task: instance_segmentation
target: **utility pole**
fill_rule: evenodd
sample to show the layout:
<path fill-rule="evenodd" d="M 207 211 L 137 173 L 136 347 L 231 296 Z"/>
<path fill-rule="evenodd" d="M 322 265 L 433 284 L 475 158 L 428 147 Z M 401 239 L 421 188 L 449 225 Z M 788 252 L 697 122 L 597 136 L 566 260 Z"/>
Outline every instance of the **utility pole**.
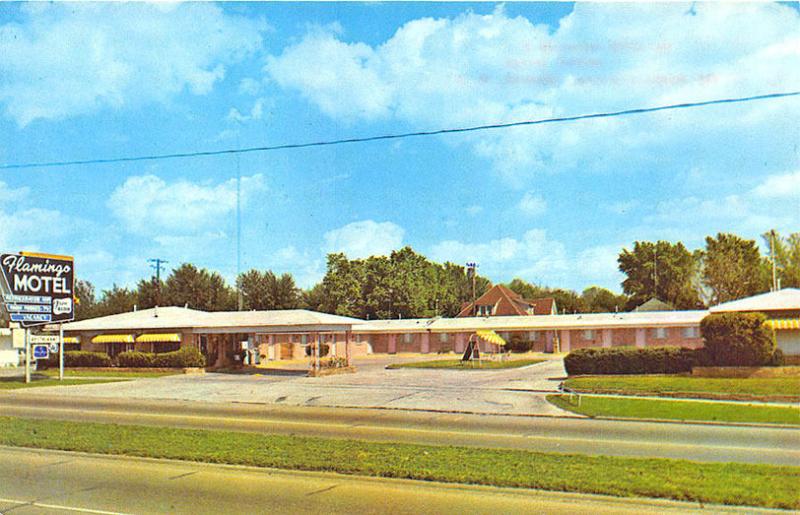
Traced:
<path fill-rule="evenodd" d="M 243 295 L 239 283 L 239 277 L 241 273 L 241 181 L 240 160 L 239 153 L 235 153 L 237 178 L 236 183 L 237 187 L 236 198 L 236 238 L 237 260 L 236 278 L 237 306 L 239 312 L 243 309 Z M 237 129 L 237 149 L 240 148 L 240 131 Z"/>
<path fill-rule="evenodd" d="M 657 247 L 658 246 L 654 247 L 653 268 L 654 293 L 654 299 L 658 299 L 657 289 L 658 285 L 657 268 Z"/>
<path fill-rule="evenodd" d="M 477 306 L 475 305 L 476 299 L 476 274 L 477 264 L 473 262 L 469 262 L 466 264 L 467 270 L 467 275 L 468 279 L 471 279 L 472 295 L 472 316 L 477 316 Z"/>
<path fill-rule="evenodd" d="M 775 238 L 776 232 L 773 228 L 770 232 L 770 252 L 772 264 L 772 287 L 771 291 L 778 291 L 776 268 L 775 247 Z"/>
<path fill-rule="evenodd" d="M 162 265 L 168 263 L 168 261 L 158 258 L 151 258 L 147 261 L 151 263 L 150 266 L 151 268 L 155 269 L 156 273 L 156 305 L 161 304 L 161 288 L 160 273 Z"/>

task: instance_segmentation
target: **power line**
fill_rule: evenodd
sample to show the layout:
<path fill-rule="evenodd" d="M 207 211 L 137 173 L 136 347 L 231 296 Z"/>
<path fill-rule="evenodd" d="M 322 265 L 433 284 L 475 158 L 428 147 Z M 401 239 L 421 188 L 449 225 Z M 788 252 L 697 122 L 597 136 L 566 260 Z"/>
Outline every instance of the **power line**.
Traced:
<path fill-rule="evenodd" d="M 0 170 L 57 167 L 64 166 L 103 164 L 214 156 L 317 147 L 398 139 L 470 132 L 554 123 L 558 123 L 590 119 L 607 118 L 672 110 L 701 107 L 713 105 L 739 103 L 799 96 L 800 91 L 773 93 L 761 95 L 666 105 L 653 107 L 561 117 L 482 125 L 458 128 L 452 128 L 342 139 L 323 141 L 240 148 L 124 157 L 30 163 L 21 163 L 0 165 Z"/>

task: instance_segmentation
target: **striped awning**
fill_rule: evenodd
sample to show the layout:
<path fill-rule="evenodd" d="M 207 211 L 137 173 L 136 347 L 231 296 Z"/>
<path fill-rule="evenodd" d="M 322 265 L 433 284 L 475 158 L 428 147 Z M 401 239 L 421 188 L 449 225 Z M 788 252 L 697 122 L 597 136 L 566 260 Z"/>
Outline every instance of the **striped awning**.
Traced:
<path fill-rule="evenodd" d="M 136 343 L 181 343 L 181 335 L 176 333 L 170 333 L 166 334 L 160 333 L 162 334 L 143 334 L 136 337 Z"/>
<path fill-rule="evenodd" d="M 495 332 L 491 330 L 480 330 L 476 332 L 477 336 L 487 342 L 500 346 L 506 345 L 506 341 Z"/>
<path fill-rule="evenodd" d="M 106 334 L 102 335 L 99 335 L 92 338 L 92 343 L 134 343 L 134 339 L 133 335 L 127 334 Z"/>
<path fill-rule="evenodd" d="M 80 341 L 79 337 L 72 337 L 66 336 L 62 339 L 65 344 L 76 344 L 80 343 Z"/>
<path fill-rule="evenodd" d="M 771 319 L 766 321 L 765 324 L 775 330 L 800 330 L 800 318 L 794 318 L 792 319 Z"/>

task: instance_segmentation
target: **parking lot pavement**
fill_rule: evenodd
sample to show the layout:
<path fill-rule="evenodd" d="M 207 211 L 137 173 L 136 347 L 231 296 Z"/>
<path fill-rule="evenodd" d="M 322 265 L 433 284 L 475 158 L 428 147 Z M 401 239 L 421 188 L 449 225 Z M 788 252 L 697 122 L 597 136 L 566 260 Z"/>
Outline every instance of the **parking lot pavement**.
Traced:
<path fill-rule="evenodd" d="M 27 389 L 27 393 L 54 395 L 118 398 L 165 399 L 213 402 L 237 402 L 310 406 L 378 408 L 477 413 L 528 415 L 557 415 L 565 413 L 544 400 L 546 392 L 557 391 L 558 379 L 564 377 L 563 360 L 557 359 L 517 369 L 485 370 L 400 369 L 388 370 L 376 364 L 374 358 L 356 373 L 314 378 L 307 377 L 300 371 L 294 373 L 265 371 L 261 373 L 244 375 L 212 373 L 201 375 L 182 375 L 140 379 L 125 382 Z"/>

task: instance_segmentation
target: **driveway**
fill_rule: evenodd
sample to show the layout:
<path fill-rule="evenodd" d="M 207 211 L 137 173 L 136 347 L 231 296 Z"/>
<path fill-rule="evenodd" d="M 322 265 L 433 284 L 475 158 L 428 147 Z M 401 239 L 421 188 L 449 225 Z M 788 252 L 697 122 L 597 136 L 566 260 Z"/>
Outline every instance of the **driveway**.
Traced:
<path fill-rule="evenodd" d="M 200 375 L 181 375 L 133 380 L 126 382 L 26 389 L 26 393 L 87 397 L 162 399 L 216 402 L 234 402 L 304 406 L 348 407 L 401 409 L 472 413 L 530 415 L 560 415 L 566 413 L 546 402 L 545 394 L 557 391 L 558 381 L 565 376 L 562 359 L 552 359 L 522 368 L 497 370 L 385 369 L 386 363 L 403 360 L 402 357 L 369 357 L 355 360 L 358 373 L 314 378 L 305 377 L 301 371 L 268 371 L 247 375 L 211 373 Z"/>

